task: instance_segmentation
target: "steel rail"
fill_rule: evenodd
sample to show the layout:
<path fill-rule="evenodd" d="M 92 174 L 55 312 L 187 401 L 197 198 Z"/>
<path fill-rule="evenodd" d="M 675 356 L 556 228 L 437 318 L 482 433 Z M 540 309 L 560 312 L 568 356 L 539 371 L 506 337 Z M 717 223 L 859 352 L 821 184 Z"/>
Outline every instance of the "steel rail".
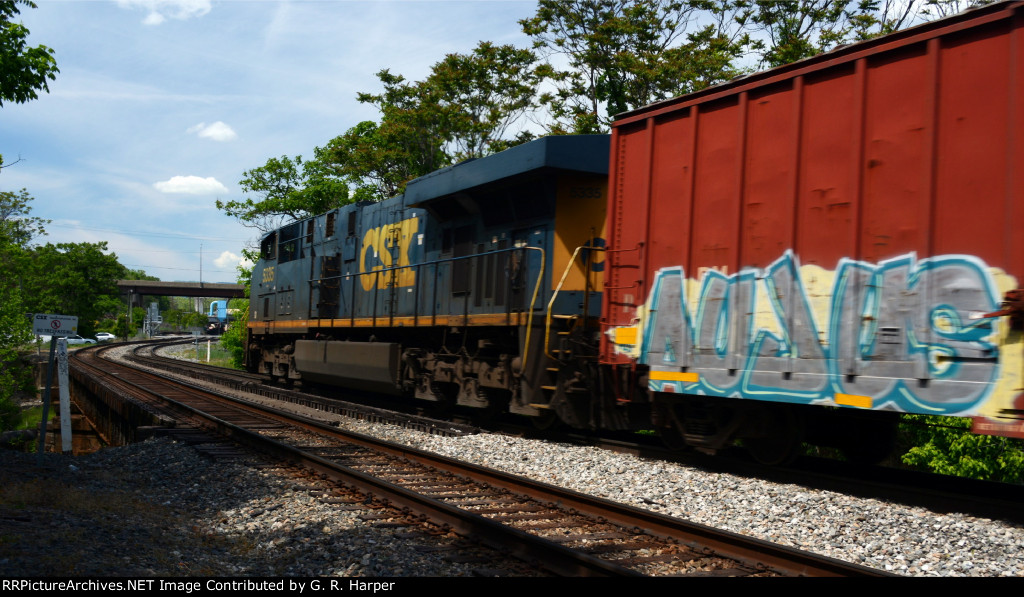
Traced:
<path fill-rule="evenodd" d="M 638 528 L 653 536 L 677 541 L 710 555 L 736 560 L 750 569 L 764 569 L 795 576 L 896 576 L 889 573 L 652 512 L 516 476 L 333 427 L 312 419 L 291 414 L 279 414 L 270 409 L 228 397 L 217 397 L 283 422 L 297 424 L 310 431 L 335 437 L 347 442 L 515 493 L 629 528 Z M 484 517 L 420 494 L 263 436 L 188 406 L 180 405 L 190 415 L 208 418 L 219 434 L 266 453 L 298 463 L 338 481 L 360 487 L 397 505 L 428 516 L 463 534 L 480 538 L 484 543 L 507 550 L 521 558 L 537 561 L 553 572 L 568 575 L 640 575 L 608 561 L 558 545 Z M 205 394 L 213 392 L 183 381 L 174 383 Z M 516 547 L 510 547 L 502 537 L 515 537 Z M 120 382 L 127 382 L 123 376 L 116 376 Z"/>

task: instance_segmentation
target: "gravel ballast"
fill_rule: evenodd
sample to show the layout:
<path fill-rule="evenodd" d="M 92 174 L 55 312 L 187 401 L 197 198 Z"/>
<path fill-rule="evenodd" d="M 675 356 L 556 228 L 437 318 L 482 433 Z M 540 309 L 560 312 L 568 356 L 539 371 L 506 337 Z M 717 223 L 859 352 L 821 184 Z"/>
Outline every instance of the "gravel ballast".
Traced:
<path fill-rule="evenodd" d="M 315 489 L 273 468 L 254 468 L 242 463 L 214 463 L 185 445 L 163 438 L 80 457 L 46 454 L 44 468 L 37 468 L 35 455 L 4 451 L 0 457 L 0 576 L 31 576 L 41 569 L 50 574 L 111 575 L 254 575 L 445 576 L 477 574 L 481 566 L 448 561 L 444 552 L 432 547 L 410 548 L 410 539 L 389 529 L 380 529 L 318 498 Z M 416 447 L 711 526 L 906 575 L 921 576 L 1024 576 L 1024 528 L 997 521 L 956 514 L 944 514 L 836 493 L 700 470 L 597 449 L 487 434 L 448 438 L 382 425 L 345 420 L 342 426 Z"/>
<path fill-rule="evenodd" d="M 243 463 L 214 463 L 184 445 L 164 438 L 78 457 L 47 454 L 42 470 L 35 466 L 37 456 L 0 450 L 0 576 L 38 575 L 38 553 L 45 554 L 47 573 L 93 575 L 255 575 L 448 576 L 480 574 L 480 564 L 453 562 L 452 552 L 407 538 L 399 531 L 374 526 L 316 496 L 316 489 L 276 469 L 251 467 Z M 293 407 L 300 413 L 330 421 L 351 430 L 687 520 L 909 576 L 1024 576 L 1024 530 L 1019 525 L 954 513 L 942 513 L 791 484 L 781 484 L 598 449 L 492 434 L 445 437 Z M 78 558 L 65 554 L 77 542 L 88 555 Z"/>

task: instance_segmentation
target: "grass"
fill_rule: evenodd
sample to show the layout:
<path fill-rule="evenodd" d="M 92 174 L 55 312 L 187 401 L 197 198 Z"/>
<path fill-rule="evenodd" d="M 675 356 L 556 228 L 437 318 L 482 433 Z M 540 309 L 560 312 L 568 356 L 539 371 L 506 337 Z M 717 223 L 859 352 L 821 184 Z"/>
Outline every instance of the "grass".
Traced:
<path fill-rule="evenodd" d="M 42 405 L 38 405 L 22 411 L 22 422 L 14 429 L 18 430 L 29 429 L 37 429 L 39 426 L 42 419 L 43 409 Z"/>
<path fill-rule="evenodd" d="M 210 346 L 210 359 L 208 364 L 221 367 L 232 368 L 232 355 L 230 351 L 221 347 L 218 340 L 214 340 Z M 178 357 L 194 361 L 196 360 L 197 350 L 195 345 L 186 345 L 167 352 Z M 199 357 L 198 362 L 207 363 L 207 353 L 206 342 L 201 338 L 198 353 Z"/>

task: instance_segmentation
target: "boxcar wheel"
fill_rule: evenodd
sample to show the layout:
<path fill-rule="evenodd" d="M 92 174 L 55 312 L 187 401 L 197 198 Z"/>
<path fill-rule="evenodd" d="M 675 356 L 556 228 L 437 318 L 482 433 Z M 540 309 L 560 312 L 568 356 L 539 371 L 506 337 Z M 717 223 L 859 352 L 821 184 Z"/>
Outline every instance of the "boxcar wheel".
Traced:
<path fill-rule="evenodd" d="M 763 413 L 766 420 L 767 432 L 759 436 L 743 438 L 743 445 L 754 460 L 762 464 L 770 466 L 781 466 L 792 464 L 801 454 L 803 442 L 803 431 L 801 422 L 798 416 L 790 408 L 768 408 Z"/>
<path fill-rule="evenodd" d="M 663 445 L 669 450 L 681 452 L 689 449 L 690 447 L 686 442 L 682 434 L 676 426 L 672 425 L 671 427 L 667 427 L 660 430 L 659 436 Z"/>
<path fill-rule="evenodd" d="M 899 420 L 895 417 L 889 420 L 859 421 L 853 427 L 854 435 L 842 448 L 843 455 L 851 462 L 858 464 L 872 465 L 880 463 L 895 450 Z"/>

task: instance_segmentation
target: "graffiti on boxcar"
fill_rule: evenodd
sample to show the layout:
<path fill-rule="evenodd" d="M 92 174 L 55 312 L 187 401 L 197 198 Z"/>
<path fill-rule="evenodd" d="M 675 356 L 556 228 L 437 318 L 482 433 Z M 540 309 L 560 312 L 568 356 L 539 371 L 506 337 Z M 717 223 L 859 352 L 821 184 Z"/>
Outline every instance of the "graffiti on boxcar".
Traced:
<path fill-rule="evenodd" d="M 947 255 L 918 260 L 913 253 L 875 264 L 843 259 L 833 272 L 814 266 L 800 266 L 797 257 L 789 251 L 765 269 L 744 269 L 732 275 L 705 269 L 698 280 L 687 280 L 682 268 L 666 268 L 657 272 L 646 306 L 638 311 L 638 320 L 625 335 L 620 327 L 609 332 L 610 338 L 637 338 L 638 344 L 616 344 L 616 348 L 650 367 L 649 389 L 656 391 L 880 408 L 937 414 L 963 413 L 975 407 L 991 393 L 999 372 L 996 319 L 981 316 L 998 309 L 1000 294 L 984 262 L 971 256 Z"/>

